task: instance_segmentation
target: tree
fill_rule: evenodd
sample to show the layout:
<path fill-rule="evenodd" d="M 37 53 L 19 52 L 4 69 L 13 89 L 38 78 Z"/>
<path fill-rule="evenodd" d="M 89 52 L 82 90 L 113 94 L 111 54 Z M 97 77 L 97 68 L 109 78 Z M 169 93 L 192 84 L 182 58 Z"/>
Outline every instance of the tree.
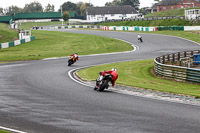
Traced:
<path fill-rule="evenodd" d="M 64 2 L 66 3 L 62 4 L 62 11 L 64 12 L 65 11 L 69 11 L 67 12 L 71 11 L 74 11 L 75 12 L 77 8 L 77 5 L 73 3 L 68 1 L 69 2 Z"/>
<path fill-rule="evenodd" d="M 139 10 L 139 6 L 140 4 L 139 0 L 113 0 L 112 2 L 108 2 L 104 5 L 107 6 L 117 6 L 130 5 L 137 10 Z"/>
<path fill-rule="evenodd" d="M 84 3 L 80 1 L 81 2 L 77 2 L 76 5 L 76 11 L 75 11 L 77 16 L 81 16 L 81 6 L 85 4 Z"/>
<path fill-rule="evenodd" d="M 53 5 L 49 4 L 45 7 L 45 10 L 43 11 L 48 12 L 54 12 L 55 8 L 54 10 L 55 6 L 52 4 Z"/>
<path fill-rule="evenodd" d="M 89 7 L 93 7 L 93 4 L 89 3 L 85 3 L 87 2 L 83 3 L 82 3 L 81 7 L 80 5 L 81 16 L 86 16 L 86 9 Z"/>
<path fill-rule="evenodd" d="M 62 17 L 64 21 L 67 21 L 70 17 L 70 15 L 68 11 L 66 11 L 64 12 Z"/>
<path fill-rule="evenodd" d="M 113 0 L 112 2 L 108 2 L 104 5 L 107 6 L 118 6 L 122 5 L 122 4 L 121 0 Z"/>
<path fill-rule="evenodd" d="M 80 7 L 81 16 L 83 16 L 87 7 L 86 3 L 82 3 L 82 5 Z"/>
<path fill-rule="evenodd" d="M 23 12 L 43 12 L 43 8 L 41 4 L 38 2 L 36 1 L 29 4 L 26 4 L 23 10 Z"/>
<path fill-rule="evenodd" d="M 20 8 L 16 6 L 13 6 L 13 5 L 5 9 L 4 10 L 5 15 L 12 16 L 16 13 L 18 13 L 22 12 L 22 8 Z"/>
<path fill-rule="evenodd" d="M 4 14 L 3 10 L 4 9 L 0 7 L 0 15 L 3 15 Z"/>
<path fill-rule="evenodd" d="M 124 5 L 130 5 L 137 10 L 139 10 L 139 6 L 140 4 L 139 0 L 121 0 L 123 6 Z"/>
<path fill-rule="evenodd" d="M 152 12 L 149 10 L 148 11 L 148 7 L 144 7 L 140 9 L 139 12 L 140 13 L 144 15 L 146 15 Z"/>

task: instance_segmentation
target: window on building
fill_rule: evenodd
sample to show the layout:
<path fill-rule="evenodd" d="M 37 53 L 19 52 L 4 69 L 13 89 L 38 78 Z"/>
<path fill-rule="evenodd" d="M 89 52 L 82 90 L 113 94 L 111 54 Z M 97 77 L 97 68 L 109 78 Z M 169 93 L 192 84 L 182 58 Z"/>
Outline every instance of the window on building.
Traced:
<path fill-rule="evenodd" d="M 187 1 L 190 2 L 190 0 Z"/>

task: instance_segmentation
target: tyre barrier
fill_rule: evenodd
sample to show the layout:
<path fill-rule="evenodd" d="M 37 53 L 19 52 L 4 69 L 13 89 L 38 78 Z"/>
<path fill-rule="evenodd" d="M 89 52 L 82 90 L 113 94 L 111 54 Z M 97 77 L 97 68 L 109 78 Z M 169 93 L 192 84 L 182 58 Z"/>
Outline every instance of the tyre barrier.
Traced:
<path fill-rule="evenodd" d="M 24 39 L 13 41 L 4 43 L 0 43 L 0 49 L 9 48 L 10 47 L 17 46 L 21 44 L 22 44 L 35 40 L 35 36 L 30 36 L 32 37 L 28 37 Z"/>

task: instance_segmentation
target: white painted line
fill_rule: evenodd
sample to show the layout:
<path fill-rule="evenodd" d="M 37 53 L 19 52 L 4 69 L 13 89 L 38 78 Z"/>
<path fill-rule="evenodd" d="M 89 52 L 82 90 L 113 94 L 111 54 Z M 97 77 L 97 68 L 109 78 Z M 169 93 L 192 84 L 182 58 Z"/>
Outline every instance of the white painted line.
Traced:
<path fill-rule="evenodd" d="M 154 35 L 165 36 L 177 38 L 181 39 L 194 43 L 198 45 L 200 45 L 200 43 L 194 41 L 181 37 L 171 35 L 157 34 L 151 33 L 153 34 L 149 33 L 140 33 L 143 34 L 149 34 Z"/>
<path fill-rule="evenodd" d="M 0 130 L 1 129 L 13 132 L 18 133 L 27 133 L 25 132 L 13 129 L 0 126 Z"/>
<path fill-rule="evenodd" d="M 148 98 L 152 99 L 165 101 L 173 103 L 178 103 L 183 104 L 196 106 L 200 106 L 200 104 L 196 103 L 197 104 L 193 103 L 187 103 L 187 101 L 184 101 L 177 98 L 178 99 L 174 98 L 171 98 L 167 97 L 157 96 L 150 94 L 146 95 L 148 94 L 145 95 L 141 94 L 138 92 L 134 92 L 126 90 L 121 90 L 113 88 L 109 88 L 109 91 L 121 94 L 135 96 L 146 98 Z M 95 87 L 93 86 L 83 82 L 80 82 L 80 81 L 76 79 L 71 75 L 72 71 L 76 71 L 81 69 L 89 67 L 95 66 L 97 65 L 93 65 L 89 66 L 86 66 L 73 69 L 68 72 L 69 77 L 74 81 L 82 85 L 93 88 Z M 112 62 L 110 63 L 106 63 L 104 64 L 118 63 L 120 62 Z M 103 64 L 97 64 L 100 65 L 105 65 Z M 133 60 L 128 60 L 131 61 Z"/>
<path fill-rule="evenodd" d="M 68 72 L 69 77 L 74 81 L 78 83 L 89 87 L 94 87 L 83 82 L 78 81 L 77 79 L 73 78 L 72 74 L 71 76 L 72 71 L 74 71 L 85 68 L 94 66 L 99 65 L 109 64 L 114 63 L 124 62 L 133 61 L 131 60 L 126 60 L 122 61 L 114 62 L 99 64 L 93 65 L 81 67 L 73 69 Z M 132 51 L 120 52 L 118 53 L 124 53 L 133 52 L 140 49 L 139 48 L 137 45 L 136 45 L 127 41 L 124 42 L 130 43 L 133 47 L 134 49 Z M 84 55 L 87 56 L 94 56 L 103 55 L 107 55 L 105 54 L 95 54 L 93 55 Z M 106 53 L 109 54 L 118 54 L 116 53 Z M 122 41 L 124 41 L 123 39 Z"/>
<path fill-rule="evenodd" d="M 100 64 L 93 65 L 81 67 L 73 69 L 68 72 L 68 76 L 74 81 L 78 83 L 89 87 L 94 87 L 92 86 L 87 84 L 83 82 L 81 82 L 74 78 L 71 74 L 74 70 L 75 71 L 86 68 L 99 65 L 111 64 L 114 63 L 124 62 L 133 61 L 131 60 L 123 60 L 125 61 L 112 62 Z"/>

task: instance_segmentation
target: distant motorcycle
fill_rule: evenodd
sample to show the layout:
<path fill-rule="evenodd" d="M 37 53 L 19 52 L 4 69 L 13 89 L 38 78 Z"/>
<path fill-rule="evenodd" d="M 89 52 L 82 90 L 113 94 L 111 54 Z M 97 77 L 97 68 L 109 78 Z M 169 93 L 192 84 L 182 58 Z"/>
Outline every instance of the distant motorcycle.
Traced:
<path fill-rule="evenodd" d="M 142 37 L 137 39 L 141 41 L 139 42 L 143 42 L 143 41 Z"/>
<path fill-rule="evenodd" d="M 100 91 L 101 92 L 105 90 L 103 89 L 108 89 L 109 85 L 108 83 L 112 81 L 112 75 L 108 74 L 104 74 L 106 75 L 103 75 L 103 77 L 101 81 L 97 81 L 96 79 L 96 84 L 100 87 L 98 88 L 95 86 L 94 90 Z"/>
<path fill-rule="evenodd" d="M 72 66 L 70 65 L 74 64 L 75 60 L 74 56 L 70 56 L 68 62 L 68 66 Z"/>

